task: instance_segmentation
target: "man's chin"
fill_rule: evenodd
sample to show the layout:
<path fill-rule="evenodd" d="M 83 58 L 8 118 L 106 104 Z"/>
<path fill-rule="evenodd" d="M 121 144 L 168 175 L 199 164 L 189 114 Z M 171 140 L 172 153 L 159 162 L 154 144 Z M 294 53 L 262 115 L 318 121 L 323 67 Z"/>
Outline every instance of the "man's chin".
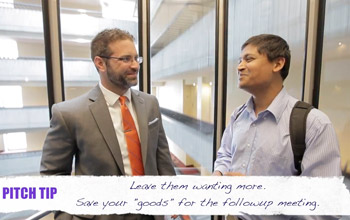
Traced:
<path fill-rule="evenodd" d="M 238 88 L 247 92 L 250 93 L 250 87 L 244 84 L 238 84 Z"/>
<path fill-rule="evenodd" d="M 131 87 L 136 86 L 138 84 L 138 80 L 137 79 L 135 80 L 130 80 L 128 81 L 128 85 Z"/>

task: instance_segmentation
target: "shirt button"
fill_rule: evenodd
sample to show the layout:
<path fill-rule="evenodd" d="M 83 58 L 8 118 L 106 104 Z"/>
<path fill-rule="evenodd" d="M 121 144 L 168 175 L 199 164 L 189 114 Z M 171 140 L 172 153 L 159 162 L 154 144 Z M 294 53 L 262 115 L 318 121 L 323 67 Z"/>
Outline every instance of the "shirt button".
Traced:
<path fill-rule="evenodd" d="M 245 167 L 246 166 L 244 162 L 242 165 L 242 167 Z"/>
<path fill-rule="evenodd" d="M 250 144 L 247 144 L 247 147 L 250 147 Z"/>

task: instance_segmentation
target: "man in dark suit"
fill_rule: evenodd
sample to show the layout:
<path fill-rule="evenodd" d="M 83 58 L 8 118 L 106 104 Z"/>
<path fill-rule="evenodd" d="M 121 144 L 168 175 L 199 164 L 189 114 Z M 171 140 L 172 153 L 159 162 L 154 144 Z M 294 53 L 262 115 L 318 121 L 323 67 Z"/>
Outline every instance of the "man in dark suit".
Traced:
<path fill-rule="evenodd" d="M 162 124 L 161 116 L 157 99 L 153 96 L 129 88 L 138 84 L 137 76 L 142 57 L 138 56 L 134 43 L 134 37 L 127 32 L 119 29 L 108 29 L 99 33 L 93 40 L 91 44 L 91 57 L 100 76 L 99 84 L 87 93 L 74 99 L 53 105 L 50 126 L 44 145 L 41 163 L 41 174 L 48 175 L 70 175 L 72 171 L 72 163 L 75 156 L 75 175 L 93 175 L 97 176 L 108 175 L 176 175 L 171 160 L 168 145 Z M 135 173 L 133 158 L 134 153 L 130 153 L 128 132 L 133 130 L 125 127 L 123 108 L 127 109 L 132 118 L 134 126 L 133 142 L 138 142 L 139 160 L 141 172 Z M 122 215 L 74 216 L 59 212 L 55 214 L 55 219 L 96 219 L 100 220 L 117 219 L 153 219 L 153 216 L 135 215 Z M 126 107 L 122 106 L 120 97 L 124 97 Z"/>

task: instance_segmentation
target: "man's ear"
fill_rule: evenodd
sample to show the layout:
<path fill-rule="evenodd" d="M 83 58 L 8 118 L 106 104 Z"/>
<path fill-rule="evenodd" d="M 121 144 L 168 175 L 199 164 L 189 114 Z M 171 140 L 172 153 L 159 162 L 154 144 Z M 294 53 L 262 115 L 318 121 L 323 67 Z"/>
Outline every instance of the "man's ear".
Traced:
<path fill-rule="evenodd" d="M 94 61 L 94 63 L 99 72 L 105 72 L 106 70 L 106 64 L 103 59 L 104 58 L 98 57 L 100 56 L 95 56 Z"/>
<path fill-rule="evenodd" d="M 278 57 L 280 58 L 276 58 L 274 62 L 273 72 L 274 70 L 274 72 L 278 72 L 281 71 L 285 64 L 285 58 L 283 57 Z"/>

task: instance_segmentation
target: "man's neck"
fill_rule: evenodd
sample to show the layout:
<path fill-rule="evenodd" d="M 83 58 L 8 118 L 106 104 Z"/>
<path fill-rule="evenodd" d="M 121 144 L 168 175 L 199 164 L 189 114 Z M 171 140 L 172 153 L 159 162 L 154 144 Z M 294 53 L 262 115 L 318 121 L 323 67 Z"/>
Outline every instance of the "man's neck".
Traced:
<path fill-rule="evenodd" d="M 282 86 L 279 87 L 271 88 L 268 90 L 264 92 L 258 92 L 255 94 L 253 94 L 254 108 L 254 109 L 256 116 L 261 112 L 267 109 L 272 102 L 282 89 L 284 87 Z"/>
<path fill-rule="evenodd" d="M 116 86 L 110 83 L 108 83 L 101 81 L 101 84 L 108 90 L 114 93 L 120 95 L 118 96 L 122 96 L 129 88 L 124 88 Z"/>

